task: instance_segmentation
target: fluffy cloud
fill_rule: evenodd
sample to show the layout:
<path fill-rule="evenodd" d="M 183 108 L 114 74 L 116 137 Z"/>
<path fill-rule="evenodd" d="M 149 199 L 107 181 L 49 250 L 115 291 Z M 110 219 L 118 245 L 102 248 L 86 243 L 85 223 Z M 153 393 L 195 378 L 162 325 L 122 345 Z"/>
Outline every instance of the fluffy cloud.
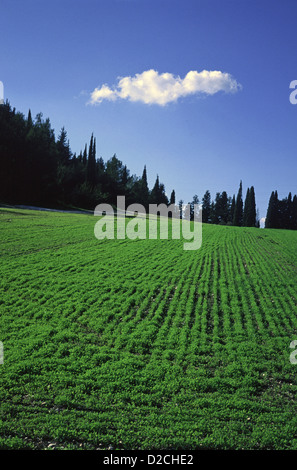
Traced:
<path fill-rule="evenodd" d="M 238 91 L 242 86 L 229 74 L 218 71 L 210 71 L 204 70 L 200 72 L 194 71 L 188 72 L 184 79 L 169 73 L 164 73 L 160 74 L 156 71 L 152 69 L 136 75 L 133 77 L 119 77 L 117 85 L 112 88 L 105 84 L 100 87 L 95 89 L 91 94 L 90 104 L 96 104 L 100 103 L 104 100 L 114 101 L 118 99 L 126 99 L 134 102 L 139 101 L 148 104 L 155 104 L 163 106 L 171 102 L 176 102 L 179 98 L 200 93 L 208 95 L 212 95 L 220 91 L 231 93 Z"/>

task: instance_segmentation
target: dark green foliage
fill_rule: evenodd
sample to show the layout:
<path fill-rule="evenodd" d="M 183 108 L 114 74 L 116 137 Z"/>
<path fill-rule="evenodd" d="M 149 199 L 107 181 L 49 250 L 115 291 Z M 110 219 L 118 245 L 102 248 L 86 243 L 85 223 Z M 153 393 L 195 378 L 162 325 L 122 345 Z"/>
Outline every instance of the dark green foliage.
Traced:
<path fill-rule="evenodd" d="M 247 189 L 247 192 L 244 205 L 243 218 L 243 226 L 254 227 L 256 226 L 256 207 L 255 196 L 254 187 L 252 186 L 252 187 Z"/>
<path fill-rule="evenodd" d="M 139 195 L 138 202 L 144 206 L 147 211 L 148 211 L 149 207 L 149 189 L 147 179 L 147 173 L 146 166 L 144 166 L 142 177 L 139 182 Z"/>
<path fill-rule="evenodd" d="M 164 204 L 168 205 L 169 203 L 168 199 L 165 192 L 165 188 L 164 184 L 159 182 L 159 176 L 157 175 L 155 183 L 150 194 L 149 199 L 150 204 Z"/>
<path fill-rule="evenodd" d="M 26 118 L 7 102 L 0 106 L 0 198 L 2 202 L 51 206 L 63 206 L 68 205 L 91 209 L 101 202 L 106 202 L 116 206 L 118 195 L 125 195 L 127 204 L 136 203 L 142 204 L 147 211 L 150 204 L 175 204 L 175 193 L 173 189 L 169 201 L 166 193 L 164 184 L 160 183 L 158 175 L 151 191 L 148 186 L 146 165 L 141 178 L 131 175 L 126 165 L 121 162 L 115 154 L 105 163 L 102 157 L 96 158 L 96 138 L 91 134 L 89 147 L 85 146 L 78 156 L 72 154 L 66 130 L 63 126 L 57 140 L 48 118 L 44 120 L 40 112 L 33 121 L 30 109 Z M 211 201 L 210 191 L 206 191 L 202 199 L 202 223 L 226 224 L 230 225 L 254 227 L 259 226 L 259 217 L 257 217 L 254 187 L 248 188 L 244 205 L 242 199 L 242 182 L 241 180 L 237 196 L 229 197 L 225 191 L 216 194 L 215 200 Z M 290 193 L 287 198 L 279 200 L 276 190 L 271 195 L 267 211 L 265 227 L 274 228 L 297 229 L 297 198 Z M 194 198 L 190 205 L 190 216 L 193 220 L 193 207 L 195 203 Z"/>
<path fill-rule="evenodd" d="M 287 197 L 280 200 L 278 197 L 278 191 L 273 191 L 270 197 L 267 212 L 265 223 L 265 228 L 275 228 L 297 230 L 297 196 L 295 195 L 292 197 L 291 191 Z"/>
<path fill-rule="evenodd" d="M 210 223 L 211 207 L 211 195 L 209 190 L 207 190 L 204 195 L 202 199 L 202 222 L 205 223 Z"/>
<path fill-rule="evenodd" d="M 233 225 L 236 226 L 242 226 L 243 220 L 243 210 L 242 191 L 242 181 L 240 181 L 240 184 L 236 200 L 235 204 L 233 220 Z"/>
<path fill-rule="evenodd" d="M 228 199 L 227 193 L 224 191 L 221 193 L 216 193 L 216 196 L 214 204 L 212 211 L 212 218 L 211 222 L 217 224 L 225 225 L 228 221 L 229 208 Z"/>
<path fill-rule="evenodd" d="M 291 216 L 291 229 L 296 230 L 297 230 L 297 197 L 295 194 L 292 201 Z"/>
<path fill-rule="evenodd" d="M 0 198 L 2 201 L 13 202 L 32 203 L 37 200 L 41 203 L 45 204 L 55 195 L 56 184 L 57 152 L 54 133 L 51 127 L 49 119 L 43 120 L 41 113 L 37 115 L 34 125 L 33 125 L 30 111 L 26 120 L 20 112 L 18 114 L 10 105 L 7 101 L 5 104 L 0 106 L 0 164 L 1 168 L 0 177 Z"/>
<path fill-rule="evenodd" d="M 95 186 L 96 182 L 96 140 L 92 134 L 89 146 L 88 157 L 87 163 L 86 182 L 89 183 L 90 187 L 92 188 Z"/>
<path fill-rule="evenodd" d="M 278 198 L 277 191 L 272 191 L 269 202 L 265 222 L 265 228 L 277 228 L 278 210 Z"/>
<path fill-rule="evenodd" d="M 175 194 L 175 190 L 172 190 L 169 203 L 171 206 L 171 204 L 175 204 L 176 200 Z"/>
<path fill-rule="evenodd" d="M 195 194 L 190 204 L 190 219 L 191 221 L 199 215 L 198 214 L 197 208 L 194 207 L 198 205 L 199 205 L 199 198 L 197 194 Z M 195 216 L 195 209 L 196 209 L 196 217 Z"/>
<path fill-rule="evenodd" d="M 236 201 L 235 199 L 235 195 L 233 195 L 231 204 L 230 209 L 229 220 L 228 220 L 232 225 L 233 223 L 235 208 Z"/>
<path fill-rule="evenodd" d="M 147 182 L 146 166 L 141 177 L 131 176 L 127 167 L 115 155 L 105 163 L 102 157 L 96 158 L 96 139 L 92 133 L 88 149 L 86 144 L 84 150 L 80 152 L 78 156 L 72 154 L 66 130 L 63 126 L 56 142 L 49 119 L 43 120 L 41 112 L 33 121 L 30 109 L 26 119 L 7 103 L 0 106 L 0 200 L 3 202 L 51 206 L 55 207 L 69 205 L 92 209 L 101 202 L 107 202 L 116 205 L 118 195 L 125 195 L 127 205 L 135 202 L 143 204 L 147 210 L 150 200 L 150 193 Z M 152 199 L 158 204 L 163 203 L 168 204 L 164 185 L 159 183 L 153 191 Z"/>

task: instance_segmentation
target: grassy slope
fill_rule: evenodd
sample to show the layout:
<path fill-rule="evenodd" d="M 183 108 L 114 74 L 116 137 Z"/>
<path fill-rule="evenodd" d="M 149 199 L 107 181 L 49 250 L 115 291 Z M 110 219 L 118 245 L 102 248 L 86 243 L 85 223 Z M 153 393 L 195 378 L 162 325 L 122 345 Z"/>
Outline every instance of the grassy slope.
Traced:
<path fill-rule="evenodd" d="M 4 364 L 0 366 L 0 448 L 108 448 L 143 449 L 180 448 L 184 449 L 207 448 L 297 448 L 296 418 L 297 365 L 290 363 L 290 342 L 297 337 L 297 232 L 213 226 L 203 225 L 203 245 L 199 251 L 183 251 L 181 240 L 110 240 L 98 241 L 94 236 L 95 217 L 90 216 L 3 209 L 0 213 L 1 246 L 0 323 L 0 340 L 4 345 Z"/>

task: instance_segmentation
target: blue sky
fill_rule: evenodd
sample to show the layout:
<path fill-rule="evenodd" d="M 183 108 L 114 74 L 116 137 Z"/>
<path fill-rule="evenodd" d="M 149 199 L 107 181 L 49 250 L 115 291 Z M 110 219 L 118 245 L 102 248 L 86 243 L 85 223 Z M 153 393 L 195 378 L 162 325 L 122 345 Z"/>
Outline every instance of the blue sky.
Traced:
<path fill-rule="evenodd" d="M 242 178 L 244 197 L 248 186 L 254 185 L 261 218 L 265 216 L 271 191 L 277 189 L 281 198 L 287 196 L 288 192 L 297 193 L 297 161 L 296 142 L 297 106 L 290 104 L 290 82 L 297 79 L 297 64 L 296 60 L 297 32 L 296 24 L 297 0 L 51 0 L 1 0 L 1 19 L 0 38 L 1 48 L 0 79 L 4 84 L 5 96 L 16 109 L 26 115 L 30 107 L 33 116 L 40 112 L 49 117 L 57 137 L 62 126 L 66 128 L 72 151 L 78 153 L 89 140 L 93 131 L 97 142 L 97 155 L 107 160 L 115 153 L 135 175 L 142 175 L 143 166 L 147 166 L 150 188 L 158 174 L 168 193 L 175 189 L 177 198 L 189 202 L 195 193 L 201 198 L 208 188 L 213 198 L 216 192 L 226 191 L 231 196 L 236 193 Z M 147 70 L 154 70 L 159 78 L 170 73 L 171 81 L 180 85 L 189 72 L 218 71 L 241 85 L 236 92 L 223 89 L 211 95 L 202 89 L 162 105 L 155 102 L 131 101 L 135 87 L 125 98 L 120 92 L 119 77 L 126 77 L 129 86 Z M 112 100 L 103 99 L 95 104 L 90 104 L 91 94 L 104 85 L 118 96 Z"/>

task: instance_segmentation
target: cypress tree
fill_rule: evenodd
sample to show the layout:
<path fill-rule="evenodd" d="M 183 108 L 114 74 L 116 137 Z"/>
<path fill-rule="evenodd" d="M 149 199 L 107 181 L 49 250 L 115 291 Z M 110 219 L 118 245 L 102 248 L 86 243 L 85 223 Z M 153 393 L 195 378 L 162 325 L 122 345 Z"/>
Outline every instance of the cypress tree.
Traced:
<path fill-rule="evenodd" d="M 94 186 L 96 182 L 96 140 L 92 134 L 91 136 L 88 155 L 87 166 L 87 172 L 86 179 L 87 177 L 87 182 Z"/>
<path fill-rule="evenodd" d="M 269 202 L 265 223 L 265 228 L 278 228 L 278 195 L 277 191 L 272 191 Z"/>
<path fill-rule="evenodd" d="M 243 220 L 243 225 L 246 226 L 251 227 L 255 227 L 256 225 L 256 212 L 255 193 L 253 185 L 252 187 L 247 189 L 247 192 L 244 205 Z"/>
<path fill-rule="evenodd" d="M 175 204 L 175 198 L 176 200 L 175 195 L 175 190 L 172 190 L 170 197 L 170 203 L 169 201 L 170 206 L 171 204 Z"/>
<path fill-rule="evenodd" d="M 82 161 L 85 166 L 87 163 L 87 144 L 85 144 L 85 147 L 83 153 Z"/>
<path fill-rule="evenodd" d="M 27 122 L 27 126 L 28 132 L 33 126 L 33 122 L 30 108 L 28 112 Z"/>
<path fill-rule="evenodd" d="M 233 220 L 233 225 L 236 226 L 242 226 L 243 220 L 243 210 L 242 191 L 242 181 L 240 181 L 240 184 L 236 200 L 235 204 Z"/>
<path fill-rule="evenodd" d="M 247 226 L 247 222 L 249 206 L 250 202 L 250 190 L 251 189 L 247 188 L 246 198 L 245 198 L 243 214 L 243 226 Z"/>
<path fill-rule="evenodd" d="M 228 213 L 229 209 L 228 204 L 228 196 L 226 191 L 223 191 L 221 194 L 221 218 L 220 222 L 223 224 L 227 224 L 228 220 Z"/>
<path fill-rule="evenodd" d="M 218 223 L 217 222 L 216 215 L 216 205 L 214 201 L 212 201 L 210 205 L 210 210 L 209 223 L 214 224 Z"/>
<path fill-rule="evenodd" d="M 199 198 L 197 194 L 195 194 L 191 203 L 190 204 L 190 220 L 194 220 L 195 215 L 197 218 L 198 214 L 197 210 L 194 206 L 199 204 Z M 196 210 L 196 214 L 195 212 Z"/>
<path fill-rule="evenodd" d="M 169 202 L 166 194 L 165 187 L 163 183 L 160 183 L 159 190 L 158 203 L 160 204 L 164 203 L 162 204 L 168 205 L 168 201 Z"/>
<path fill-rule="evenodd" d="M 259 209 L 257 209 L 256 212 L 256 225 L 255 223 L 256 228 L 260 228 L 260 220 Z"/>
<path fill-rule="evenodd" d="M 255 227 L 256 225 L 256 218 L 257 214 L 256 209 L 255 195 L 255 191 L 253 186 L 251 186 L 249 196 L 249 203 L 247 217 L 247 226 L 251 227 Z"/>
<path fill-rule="evenodd" d="M 183 217 L 183 200 L 179 200 L 178 206 L 179 206 L 180 219 L 184 218 Z"/>
<path fill-rule="evenodd" d="M 209 190 L 207 190 L 204 195 L 202 199 L 202 222 L 205 223 L 210 223 L 211 202 L 211 195 Z"/>
<path fill-rule="evenodd" d="M 297 230 L 297 197 L 295 194 L 292 201 L 291 214 L 291 229 L 296 230 Z"/>
<path fill-rule="evenodd" d="M 286 227 L 287 229 L 291 229 L 292 225 L 292 195 L 290 191 L 287 200 L 286 218 Z"/>
<path fill-rule="evenodd" d="M 159 177 L 157 174 L 156 180 L 151 192 L 150 197 L 150 203 L 153 204 L 159 204 L 160 192 L 160 188 Z"/>
<path fill-rule="evenodd" d="M 229 222 L 233 225 L 234 214 L 236 201 L 235 199 L 235 195 L 233 195 L 231 205 L 230 207 Z"/>
<path fill-rule="evenodd" d="M 149 202 L 149 191 L 147 179 L 147 175 L 146 166 L 144 166 L 144 167 L 141 180 L 140 181 L 140 199 L 139 203 L 140 203 L 144 206 L 146 210 L 148 210 Z"/>

